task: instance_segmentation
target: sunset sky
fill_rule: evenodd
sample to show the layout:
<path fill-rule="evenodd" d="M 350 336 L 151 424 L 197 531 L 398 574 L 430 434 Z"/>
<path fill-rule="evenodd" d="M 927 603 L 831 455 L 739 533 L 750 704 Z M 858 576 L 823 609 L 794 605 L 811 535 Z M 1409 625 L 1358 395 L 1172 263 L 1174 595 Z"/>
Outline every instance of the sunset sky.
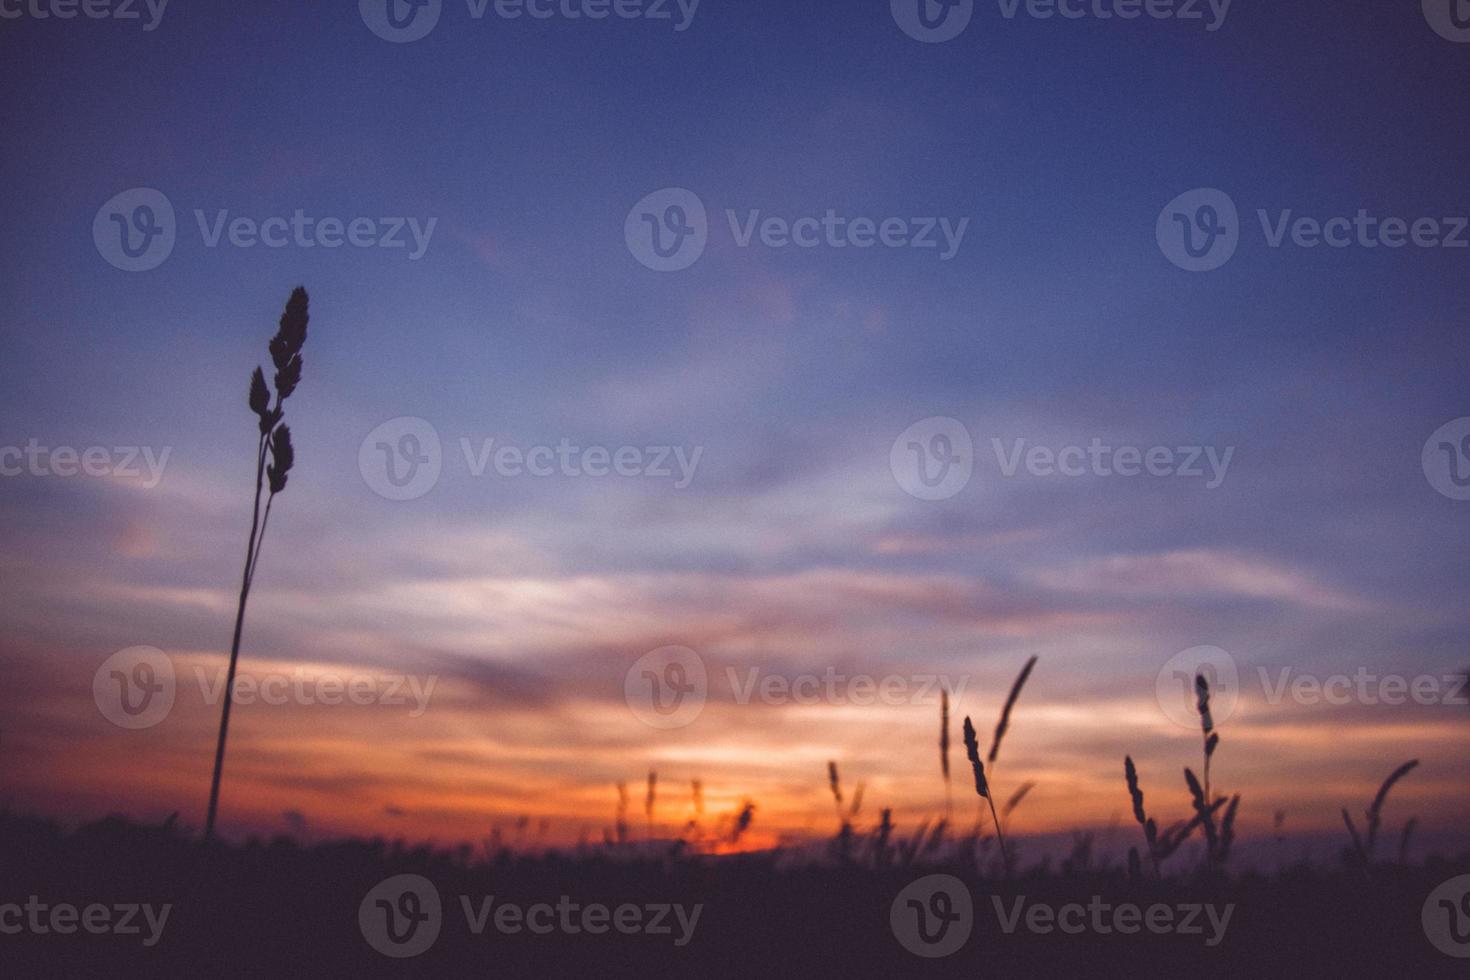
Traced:
<path fill-rule="evenodd" d="M 305 284 L 313 300 L 303 383 L 286 407 L 298 461 L 273 513 L 245 629 L 240 669 L 253 676 L 434 679 L 424 711 L 409 705 L 241 704 L 233 716 L 220 819 L 226 832 L 360 833 L 455 842 L 547 818 L 549 840 L 601 839 L 626 780 L 639 836 L 646 773 L 659 772 L 658 832 L 673 834 L 693 815 L 689 781 L 703 780 L 707 826 L 754 801 L 756 844 L 834 830 L 826 762 L 865 787 L 864 823 L 889 806 L 902 827 L 944 812 L 934 676 L 954 688 L 955 809 L 968 820 L 974 806 L 957 725 L 969 713 L 987 741 L 1012 678 L 1037 655 L 995 775 L 998 795 L 1035 780 L 1013 832 L 1056 833 L 1128 820 L 1124 754 L 1166 816 L 1187 815 L 1182 767 L 1198 765 L 1201 736 L 1157 696 L 1158 674 L 1181 650 L 1214 645 L 1239 666 L 1239 706 L 1220 721 L 1217 786 L 1242 795 L 1242 834 L 1267 837 L 1279 808 L 1291 832 L 1336 832 L 1404 759 L 1423 760 L 1392 798 L 1390 825 L 1417 814 L 1426 841 L 1464 840 L 1470 706 L 1277 701 L 1260 677 L 1357 675 L 1452 678 L 1470 666 L 1470 502 L 1435 492 L 1420 457 L 1435 430 L 1470 413 L 1470 248 L 1271 247 L 1256 213 L 1449 219 L 1466 213 L 1468 47 L 1429 31 L 1416 0 L 1351 8 L 1237 2 L 1219 31 L 1181 22 L 1007 19 L 986 3 L 960 38 L 928 45 L 904 36 L 884 0 L 800 4 L 703 0 L 691 21 L 474 18 L 454 0 L 427 38 L 399 45 L 373 35 L 353 2 L 226 5 L 173 0 L 156 29 L 118 21 L 0 20 L 4 386 L 0 388 L 0 447 L 147 447 L 160 476 L 0 475 L 0 804 L 73 821 L 115 812 L 202 824 L 219 709 L 199 689 L 225 666 L 248 524 L 255 430 L 245 391 L 292 287 Z M 968 220 L 958 249 L 742 246 L 726 215 Z M 300 211 L 313 218 L 434 221 L 420 258 L 407 248 L 207 245 L 221 211 L 260 222 Z M 999 445 L 1232 450 L 1223 478 L 1007 473 Z M 476 474 L 474 455 L 493 446 L 676 447 L 697 465 L 669 476 Z M 1154 223 L 1171 199 L 1194 188 L 1222 188 L 1239 208 L 1240 249 L 1222 269 L 1190 274 L 1161 254 Z M 632 255 L 623 230 L 634 205 L 662 188 L 688 188 L 709 211 L 708 248 L 687 270 L 659 273 Z M 156 188 L 177 211 L 177 245 L 157 269 L 127 273 L 106 262 L 91 233 L 103 204 L 131 188 Z M 176 705 L 159 725 L 128 731 L 106 720 L 93 697 L 93 673 L 117 650 L 160 648 L 177 670 Z M 628 707 L 624 679 L 641 656 L 669 644 L 692 648 L 709 669 L 708 702 L 690 725 L 659 730 Z M 930 418 L 957 419 L 973 441 L 972 477 L 942 501 L 906 493 L 889 460 L 902 432 Z M 914 684 L 908 704 L 739 702 L 729 677 L 823 675 L 828 670 Z M 389 500 L 366 471 L 380 425 L 423 418 L 441 441 L 438 482 L 415 499 Z"/>

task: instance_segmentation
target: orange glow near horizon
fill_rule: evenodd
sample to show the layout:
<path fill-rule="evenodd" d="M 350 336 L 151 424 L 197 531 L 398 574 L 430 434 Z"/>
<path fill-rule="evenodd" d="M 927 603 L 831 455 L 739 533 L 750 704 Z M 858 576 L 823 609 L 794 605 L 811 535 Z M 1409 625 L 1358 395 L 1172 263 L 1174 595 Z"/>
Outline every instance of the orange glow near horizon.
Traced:
<path fill-rule="evenodd" d="M 600 842 L 615 831 L 618 781 L 627 784 L 627 839 L 690 837 L 694 848 L 719 854 L 829 837 L 839 821 L 826 781 L 826 762 L 837 761 L 848 805 L 859 783 L 864 793 L 856 829 L 875 827 L 882 809 L 891 808 L 899 834 L 945 815 L 945 794 L 938 764 L 938 706 L 741 705 L 712 698 L 697 722 L 674 734 L 648 729 L 622 703 L 572 696 L 548 706 L 477 709 L 474 686 L 442 676 L 422 715 L 413 706 L 236 703 L 223 798 L 225 833 L 285 833 L 317 839 L 346 835 L 479 843 L 496 833 L 506 846 L 530 848 Z M 1224 721 L 1212 775 L 1219 791 L 1242 793 L 1241 838 L 1270 835 L 1274 812 L 1284 810 L 1291 834 L 1330 832 L 1340 826 L 1339 806 L 1361 810 L 1391 767 L 1412 756 L 1424 759 L 1421 768 L 1394 791 L 1391 809 L 1401 820 L 1416 815 L 1424 833 L 1456 831 L 1462 813 L 1454 802 L 1470 791 L 1460 757 L 1464 719 L 1399 717 L 1344 725 L 1244 700 L 1234 717 Z M 999 803 L 1026 780 L 1037 784 L 1007 824 L 1017 838 L 1130 823 L 1121 765 L 1124 753 L 1135 757 L 1150 809 L 1166 823 L 1189 813 L 1181 769 L 1198 765 L 1199 736 L 1165 719 L 1151 697 L 1086 705 L 1050 698 L 1044 660 L 1021 697 L 992 780 Z M 217 710 L 201 694 L 219 659 L 185 653 L 175 659 L 180 680 L 176 705 L 165 723 L 143 732 L 120 732 L 100 717 L 63 719 L 59 702 L 31 701 L 7 749 L 12 759 L 11 804 L 83 819 L 115 811 L 153 821 L 176 809 L 187 826 L 201 823 Z M 958 732 L 960 718 L 972 712 L 985 739 L 1005 686 L 987 684 L 985 697 L 972 687 L 954 706 L 951 756 L 955 827 L 962 833 L 981 819 Z M 265 676 L 311 679 L 351 673 L 342 665 L 256 661 L 241 672 L 249 691 Z M 69 721 L 76 736 L 53 748 L 24 733 Z M 746 801 L 756 805 L 753 823 L 737 845 L 729 840 L 729 825 Z M 651 770 L 659 774 L 652 827 L 645 816 L 645 779 Z M 389 676 L 364 667 L 358 676 L 385 691 Z M 703 783 L 703 817 L 695 814 L 692 780 Z"/>

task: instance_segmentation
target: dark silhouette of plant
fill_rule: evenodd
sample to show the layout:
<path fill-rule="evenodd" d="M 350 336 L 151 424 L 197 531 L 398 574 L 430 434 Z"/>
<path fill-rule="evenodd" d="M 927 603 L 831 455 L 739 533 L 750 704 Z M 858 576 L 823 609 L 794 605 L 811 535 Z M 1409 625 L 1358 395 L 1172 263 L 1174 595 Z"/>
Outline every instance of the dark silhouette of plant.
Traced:
<path fill-rule="evenodd" d="M 1009 728 L 1011 713 L 1022 689 L 1039 659 L 1033 655 L 1027 661 L 1011 688 L 999 719 L 987 757 L 988 763 L 994 768 L 1002 740 Z"/>
<path fill-rule="evenodd" d="M 884 867 L 888 864 L 890 851 L 889 842 L 894 830 L 891 808 L 884 808 L 881 812 L 881 820 L 873 835 L 872 841 L 873 861 L 875 867 Z M 901 860 L 904 866 L 910 865 L 916 856 L 919 845 L 918 841 L 922 836 L 925 825 L 921 825 L 916 835 L 915 841 L 910 844 L 900 842 L 899 847 Z"/>
<path fill-rule="evenodd" d="M 834 800 L 835 811 L 839 822 L 839 829 L 829 846 L 833 854 L 842 862 L 849 861 L 855 840 L 854 823 L 861 808 L 864 790 L 864 784 L 860 781 L 856 786 L 849 804 L 844 808 L 844 800 L 838 768 L 835 761 L 828 761 L 828 785 Z"/>
<path fill-rule="evenodd" d="M 1226 802 L 1223 797 L 1208 806 L 1196 806 L 1196 814 L 1189 822 L 1175 822 L 1160 834 L 1155 820 L 1146 814 L 1144 806 L 1144 795 L 1141 789 L 1136 769 L 1131 756 L 1125 756 L 1125 776 L 1132 803 L 1133 816 L 1144 832 L 1150 860 L 1153 865 L 1156 877 L 1162 877 L 1161 865 L 1187 841 L 1196 828 L 1208 825 L 1207 838 L 1214 840 L 1210 836 L 1214 826 L 1214 813 Z M 1226 833 L 1233 843 L 1234 802 L 1228 814 L 1230 828 Z M 1186 770 L 1186 782 L 1193 780 L 1192 791 L 1199 785 L 1192 772 Z M 1210 846 L 1210 856 L 1213 861 L 1216 847 Z M 1202 801 L 1202 788 L 1198 800 Z"/>
<path fill-rule="evenodd" d="M 618 796 L 618 802 L 615 821 L 616 843 L 620 845 L 627 843 L 628 833 L 627 815 L 629 804 L 629 794 L 625 783 L 620 781 L 616 785 Z"/>
<path fill-rule="evenodd" d="M 646 834 L 647 839 L 652 840 L 654 835 L 654 821 L 656 798 L 657 775 L 655 771 L 650 771 L 647 778 L 645 802 Z"/>
<path fill-rule="evenodd" d="M 1000 810 L 1004 819 L 1009 820 L 1013 812 L 1036 785 L 1036 781 L 1027 781 L 1016 790 Z"/>
<path fill-rule="evenodd" d="M 1149 855 L 1155 870 L 1155 875 L 1159 874 L 1160 856 L 1158 850 L 1158 842 L 1157 827 L 1155 821 L 1147 816 L 1144 807 L 1144 795 L 1140 787 L 1135 765 L 1130 756 L 1125 756 L 1125 776 L 1132 803 L 1132 809 L 1135 819 L 1144 832 Z"/>
<path fill-rule="evenodd" d="M 949 755 L 950 745 L 949 725 L 950 719 L 948 688 L 941 688 L 941 728 L 939 744 L 942 775 L 944 780 L 946 801 L 945 816 L 947 822 L 952 816 L 952 797 L 950 771 L 950 759 Z"/>
<path fill-rule="evenodd" d="M 1399 846 L 1399 863 L 1402 867 L 1408 864 L 1408 855 L 1412 836 L 1418 822 L 1416 818 L 1412 818 L 1407 821 L 1402 830 Z"/>
<path fill-rule="evenodd" d="M 1382 810 L 1390 791 L 1397 782 L 1418 766 L 1419 760 L 1415 759 L 1402 764 L 1387 777 L 1366 812 L 1367 822 L 1366 842 L 1359 833 L 1348 810 L 1344 807 L 1341 811 L 1353 845 L 1353 850 L 1361 864 L 1366 867 L 1372 862 L 1377 838 L 1381 823 Z M 1413 831 L 1406 827 L 1403 849 L 1406 849 L 1407 835 Z"/>
<path fill-rule="evenodd" d="M 743 803 L 733 822 L 730 837 L 731 844 L 739 843 L 740 838 L 749 827 L 753 819 L 754 812 L 756 808 L 754 803 L 748 800 Z"/>
<path fill-rule="evenodd" d="M 983 762 L 980 757 L 976 733 L 970 718 L 966 716 L 963 727 L 963 736 L 968 758 L 972 766 L 977 794 L 988 802 L 996 830 L 1004 866 L 1008 878 L 1010 874 L 1010 859 L 1000 822 L 991 793 Z"/>
<path fill-rule="evenodd" d="M 948 819 L 941 819 L 934 827 L 930 834 L 929 838 L 922 851 L 923 855 L 931 855 L 938 852 L 943 845 L 945 836 L 948 826 Z"/>
<path fill-rule="evenodd" d="M 245 612 L 274 498 L 285 489 L 289 472 L 295 463 L 289 427 L 283 424 L 283 403 L 294 391 L 301 380 L 303 363 L 301 353 L 307 335 L 309 298 L 304 288 L 298 286 L 291 294 L 279 323 L 279 327 L 268 348 L 275 370 L 274 378 L 275 400 L 273 406 L 263 372 L 258 366 L 251 376 L 248 405 L 258 418 L 257 466 L 252 518 L 234 628 L 204 836 L 206 841 L 212 838 L 215 827 L 224 756 Z M 261 507 L 262 490 L 268 490 L 264 511 Z"/>
<path fill-rule="evenodd" d="M 851 820 L 844 809 L 844 799 L 837 765 L 835 761 L 828 761 L 828 778 L 829 788 L 834 800 L 835 811 L 839 822 L 840 833 L 850 830 Z M 849 812 L 855 816 L 856 812 L 856 807 L 861 801 L 861 786 L 857 794 L 855 804 Z"/>
<path fill-rule="evenodd" d="M 1192 770 L 1186 767 L 1184 771 L 1185 779 L 1191 795 L 1191 800 L 1204 832 L 1206 843 L 1206 861 L 1212 868 L 1219 840 L 1219 833 L 1214 820 L 1214 808 L 1207 804 L 1203 788 Z"/>
<path fill-rule="evenodd" d="M 1195 681 L 1197 700 L 1197 710 L 1200 716 L 1204 741 L 1203 788 L 1205 798 L 1210 800 L 1210 762 L 1219 742 L 1219 736 L 1215 732 L 1210 707 L 1210 692 L 1208 682 L 1203 673 L 1197 673 Z"/>
<path fill-rule="evenodd" d="M 1197 711 L 1200 717 L 1203 740 L 1203 785 L 1189 768 L 1185 768 L 1185 776 L 1197 817 L 1205 832 L 1207 866 L 1212 869 L 1227 862 L 1234 839 L 1234 823 L 1240 799 L 1239 793 L 1231 799 L 1218 828 L 1213 815 L 1227 801 L 1226 797 L 1213 797 L 1211 793 L 1210 772 L 1212 759 L 1220 742 L 1220 736 L 1214 729 L 1208 681 L 1202 673 L 1197 673 L 1195 681 Z"/>
<path fill-rule="evenodd" d="M 1368 823 L 1367 844 L 1370 855 L 1373 853 L 1381 823 L 1382 808 L 1391 789 L 1398 781 L 1419 765 L 1419 759 L 1406 762 L 1397 769 L 1385 780 L 1367 812 Z"/>

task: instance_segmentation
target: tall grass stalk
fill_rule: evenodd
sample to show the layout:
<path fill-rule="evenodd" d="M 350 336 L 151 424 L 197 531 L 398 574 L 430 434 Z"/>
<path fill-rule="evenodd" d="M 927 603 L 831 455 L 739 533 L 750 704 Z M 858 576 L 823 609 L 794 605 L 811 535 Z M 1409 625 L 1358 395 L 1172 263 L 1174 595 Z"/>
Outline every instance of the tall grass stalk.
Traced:
<path fill-rule="evenodd" d="M 291 293 L 275 336 L 268 345 L 274 368 L 275 401 L 272 405 L 262 370 L 257 366 L 251 380 L 247 404 L 258 417 L 255 486 L 251 523 L 233 633 L 204 834 L 205 841 L 212 840 L 215 829 L 224 757 L 245 613 L 274 497 L 284 490 L 294 459 L 289 427 L 283 424 L 283 402 L 292 394 L 301 378 L 303 362 L 300 353 L 306 339 L 310 303 L 305 288 L 298 287 Z M 268 490 L 263 512 L 260 501 L 264 490 Z"/>
<path fill-rule="evenodd" d="M 1009 728 L 1011 714 L 1021 691 L 1039 659 L 1034 655 L 1026 662 L 1011 688 L 999 719 L 987 757 L 987 762 L 994 768 L 1002 741 Z"/>
<path fill-rule="evenodd" d="M 977 795 L 987 801 L 997 833 L 1003 863 L 1008 879 L 1011 874 L 1010 857 L 985 770 L 985 766 L 980 757 L 976 733 L 970 718 L 966 715 L 963 728 L 963 735 L 968 758 L 972 765 Z"/>
<path fill-rule="evenodd" d="M 946 814 L 945 819 L 947 823 L 952 817 L 952 796 L 950 762 L 950 717 L 949 696 L 947 688 L 941 688 L 941 729 L 939 742 L 941 767 L 945 788 Z"/>

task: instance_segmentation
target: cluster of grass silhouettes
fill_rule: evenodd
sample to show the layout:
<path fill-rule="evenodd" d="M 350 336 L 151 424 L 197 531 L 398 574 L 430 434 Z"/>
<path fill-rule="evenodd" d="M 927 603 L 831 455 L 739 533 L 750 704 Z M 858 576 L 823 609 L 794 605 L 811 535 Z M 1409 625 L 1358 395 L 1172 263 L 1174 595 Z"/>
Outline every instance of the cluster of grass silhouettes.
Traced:
<path fill-rule="evenodd" d="M 1003 741 L 1011 726 L 1013 711 L 1039 659 L 1033 656 L 1026 661 L 1008 692 L 986 752 L 982 752 L 972 719 L 964 717 L 961 734 L 978 804 L 974 822 L 968 829 L 955 834 L 951 765 L 950 693 L 941 690 L 939 748 L 946 803 L 943 817 L 922 819 L 906 833 L 895 824 L 893 807 L 883 807 L 869 827 L 859 829 L 866 785 L 860 782 L 845 794 L 837 760 L 827 763 L 827 785 L 834 804 L 837 829 L 820 855 L 835 865 L 904 869 L 927 864 L 965 864 L 983 878 L 1006 879 L 1021 874 L 1019 844 L 1005 836 L 1017 809 L 1038 784 L 1035 780 L 1022 780 L 1006 795 L 996 796 L 994 776 Z M 1202 672 L 1194 678 L 1195 707 L 1201 730 L 1201 766 L 1182 768 L 1189 815 L 1163 824 L 1149 813 L 1133 757 L 1123 759 L 1124 784 L 1143 842 L 1127 849 L 1126 873 L 1129 880 L 1165 879 L 1171 858 L 1179 866 L 1181 852 L 1198 856 L 1198 862 L 1179 871 L 1217 877 L 1227 874 L 1234 848 L 1242 794 L 1216 794 L 1211 767 L 1222 741 L 1212 713 L 1210 684 Z M 657 773 L 649 772 L 644 802 L 646 832 L 641 842 L 628 832 L 629 791 L 626 783 L 617 783 L 616 819 L 601 835 L 607 852 L 646 857 L 709 853 L 737 845 L 753 821 L 756 805 L 747 799 L 736 812 L 720 816 L 712 828 L 705 828 L 701 781 L 692 781 L 693 817 L 672 837 L 661 837 L 656 830 Z M 1342 866 L 1365 874 L 1378 862 L 1386 802 L 1393 787 L 1420 764 L 1412 759 L 1397 767 L 1384 781 L 1364 813 L 1364 829 L 1361 833 L 1347 806 L 1340 809 L 1349 838 L 1340 855 Z M 1101 868 L 1094 833 L 1074 833 L 1072 851 L 1059 864 L 1063 876 Z M 1397 865 L 1406 865 L 1417 817 L 1403 823 L 1396 848 Z M 1272 826 L 1280 843 L 1287 813 L 1276 810 Z M 504 839 L 497 827 L 486 851 L 502 850 Z M 528 817 L 518 820 L 519 840 L 524 840 Z M 1052 871 L 1049 859 L 1035 869 L 1042 874 Z"/>

